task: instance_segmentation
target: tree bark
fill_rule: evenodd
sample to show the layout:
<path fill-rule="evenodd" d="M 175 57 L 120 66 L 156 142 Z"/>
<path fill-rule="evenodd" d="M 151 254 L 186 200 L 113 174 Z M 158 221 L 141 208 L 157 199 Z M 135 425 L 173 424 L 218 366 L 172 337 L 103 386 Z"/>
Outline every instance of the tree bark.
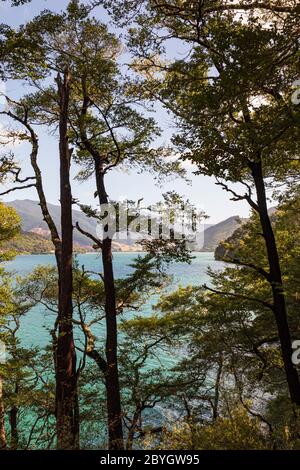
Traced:
<path fill-rule="evenodd" d="M 291 401 L 298 406 L 300 406 L 300 385 L 298 373 L 292 361 L 292 341 L 288 322 L 286 305 L 284 293 L 281 269 L 278 251 L 275 237 L 268 211 L 266 193 L 262 167 L 260 156 L 258 156 L 258 159 L 250 165 L 255 185 L 257 196 L 257 204 L 260 221 L 265 242 L 269 267 L 269 280 L 272 290 L 275 318 L 277 326 L 281 348 L 285 372 Z"/>
<path fill-rule="evenodd" d="M 136 430 L 137 425 L 140 419 L 142 410 L 141 411 L 141 407 L 138 405 L 135 410 L 130 427 L 129 427 L 127 436 L 126 445 L 126 450 L 132 450 L 133 448 L 134 435 Z"/>
<path fill-rule="evenodd" d="M 121 404 L 118 367 L 117 348 L 118 343 L 117 334 L 117 317 L 115 288 L 112 259 L 112 239 L 108 237 L 103 237 L 102 246 L 102 253 L 103 273 L 105 293 L 106 333 L 106 358 L 107 368 L 105 376 L 107 404 L 108 420 L 109 449 L 115 449 L 124 450 Z M 106 192 L 104 181 L 105 173 L 100 158 L 94 158 L 97 191 L 100 204 L 108 204 L 108 198 Z"/>
<path fill-rule="evenodd" d="M 56 393 L 57 449 L 74 449 L 78 447 L 78 414 L 77 391 L 76 353 L 74 344 L 72 319 L 73 317 L 73 306 L 72 302 L 73 284 L 72 262 L 73 246 L 72 203 L 72 198 L 70 180 L 70 165 L 72 152 L 69 147 L 68 134 L 68 119 L 70 88 L 70 75 L 67 69 L 64 74 L 62 80 L 59 74 L 57 78 L 60 110 L 59 132 L 60 178 L 61 229 L 61 261 L 59 270 L 59 298 L 58 333 L 56 357 Z"/>
<path fill-rule="evenodd" d="M 17 450 L 18 448 L 18 442 L 19 438 L 18 433 L 18 408 L 16 405 L 12 406 L 9 412 L 9 420 L 11 433 L 10 440 L 10 449 L 13 450 Z M 16 381 L 14 393 L 15 398 L 17 398 L 19 393 L 19 387 L 17 382 Z"/>
<path fill-rule="evenodd" d="M 3 399 L 3 380 L 0 374 L 0 450 L 4 450 L 7 448 L 7 444 L 5 428 L 5 411 Z"/>
<path fill-rule="evenodd" d="M 55 256 L 58 269 L 60 269 L 61 259 L 61 242 L 57 228 L 49 212 L 45 194 L 44 191 L 41 171 L 38 164 L 37 160 L 39 147 L 38 138 L 31 126 L 27 125 L 27 129 L 29 130 L 31 136 L 31 140 L 32 148 L 30 157 L 31 165 L 33 169 L 35 176 L 35 182 L 37 194 L 38 194 L 39 204 L 41 208 L 43 219 L 46 223 L 49 229 L 52 243 L 53 243 L 55 252 Z"/>
<path fill-rule="evenodd" d="M 224 354 L 220 353 L 218 359 L 218 363 L 216 376 L 215 389 L 215 393 L 213 401 L 213 421 L 214 421 L 218 418 L 219 414 L 219 409 L 220 389 L 220 384 L 222 375 L 223 367 L 223 355 Z"/>

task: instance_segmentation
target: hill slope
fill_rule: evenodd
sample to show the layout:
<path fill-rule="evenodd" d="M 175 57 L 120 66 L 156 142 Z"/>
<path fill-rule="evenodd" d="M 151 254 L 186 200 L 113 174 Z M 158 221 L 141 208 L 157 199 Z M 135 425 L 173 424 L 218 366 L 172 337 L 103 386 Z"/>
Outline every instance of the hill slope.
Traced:
<path fill-rule="evenodd" d="M 53 252 L 53 246 L 50 240 L 50 233 L 48 228 L 42 217 L 41 209 L 37 201 L 27 199 L 25 200 L 16 200 L 5 203 L 9 206 L 14 208 L 22 218 L 21 227 L 22 233 L 10 241 L 8 245 L 3 247 L 5 249 L 13 249 L 19 253 L 48 253 Z M 96 220 L 88 217 L 82 212 L 78 210 L 73 210 L 73 221 L 74 225 L 78 222 L 82 229 L 96 236 Z M 83 252 L 92 251 L 91 241 L 77 230 L 73 230 L 74 252 Z M 139 247 L 136 246 L 132 240 L 122 240 L 122 242 L 113 242 L 113 251 L 139 251 Z M 52 204 L 48 203 L 48 207 L 51 215 L 57 227 L 60 229 L 60 207 Z"/>
<path fill-rule="evenodd" d="M 21 252 L 26 252 L 37 253 L 53 251 L 53 248 L 49 239 L 50 235 L 47 225 L 43 220 L 40 207 L 37 201 L 27 199 L 23 200 L 16 200 L 6 203 L 17 211 L 21 217 L 22 221 L 22 234 L 19 239 L 12 241 L 16 246 L 16 251 Z M 203 245 L 200 251 L 205 252 L 209 252 L 214 251 L 221 241 L 225 240 L 233 234 L 243 221 L 237 216 L 233 216 L 215 225 L 210 225 L 205 228 L 203 235 Z M 95 235 L 96 233 L 96 221 L 88 217 L 79 210 L 73 210 L 74 226 L 77 221 L 83 229 Z M 82 251 L 91 250 L 90 240 L 76 230 L 74 230 L 74 244 L 78 252 L 82 246 Z M 134 240 L 122 240 L 123 243 L 113 242 L 113 247 L 114 251 L 136 251 L 137 248 L 134 244 Z M 56 225 L 60 228 L 60 207 L 49 203 L 48 205 L 50 213 Z M 24 248 L 22 251 L 22 244 Z"/>
<path fill-rule="evenodd" d="M 208 227 L 204 232 L 204 241 L 202 251 L 206 252 L 210 251 L 214 251 L 218 245 L 232 235 L 237 228 L 239 228 L 245 219 L 242 219 L 238 216 L 233 216 L 215 225 Z"/>
<path fill-rule="evenodd" d="M 2 243 L 1 250 L 6 251 L 10 251 L 11 250 L 16 252 L 25 254 L 26 253 L 34 254 L 49 253 L 53 252 L 53 246 L 51 241 L 37 234 L 29 232 L 22 232 L 10 240 Z"/>
<path fill-rule="evenodd" d="M 240 219 L 242 223 L 238 225 L 236 229 L 230 234 L 225 238 L 223 238 L 215 248 L 215 260 L 222 260 L 225 258 L 234 258 L 235 254 L 234 252 L 236 244 L 238 244 L 245 234 L 246 228 L 245 222 L 249 221 L 249 219 Z M 268 211 L 269 215 L 272 221 L 276 216 L 276 207 L 271 207 Z M 226 245 L 230 245 L 232 248 L 231 250 L 226 247 Z"/>
<path fill-rule="evenodd" d="M 49 231 L 47 225 L 43 220 L 41 210 L 38 202 L 27 199 L 23 200 L 14 200 L 5 204 L 14 208 L 22 218 L 22 230 L 26 232 L 33 232 L 48 238 L 49 236 Z M 73 210 L 74 226 L 77 221 L 83 229 L 93 234 L 96 234 L 96 221 L 87 217 L 81 211 Z M 49 203 L 48 204 L 49 211 L 56 225 L 60 228 L 60 207 Z M 90 246 L 89 240 L 83 235 L 76 230 L 74 230 L 74 242 L 84 246 Z"/>

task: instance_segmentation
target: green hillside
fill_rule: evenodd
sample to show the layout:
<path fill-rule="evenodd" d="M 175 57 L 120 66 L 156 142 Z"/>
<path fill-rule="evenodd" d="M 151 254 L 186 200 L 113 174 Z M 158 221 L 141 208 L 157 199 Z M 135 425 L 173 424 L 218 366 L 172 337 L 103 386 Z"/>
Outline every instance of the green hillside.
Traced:
<path fill-rule="evenodd" d="M 48 236 L 48 228 L 42 216 L 41 209 L 37 201 L 27 199 L 23 200 L 16 200 L 5 203 L 14 208 L 20 216 L 22 220 L 22 230 L 25 232 L 35 231 L 39 229 L 45 232 L 41 234 Z M 96 220 L 89 218 L 82 212 L 78 210 L 73 210 L 74 226 L 77 221 L 83 229 L 93 234 L 96 234 Z M 51 215 L 60 232 L 60 207 L 56 205 L 48 203 L 48 207 Z M 89 245 L 89 240 L 83 235 L 76 230 L 74 230 L 74 243 L 78 243 L 80 245 Z"/>
<path fill-rule="evenodd" d="M 16 200 L 5 203 L 9 206 L 12 207 L 17 211 L 21 218 L 21 227 L 23 232 L 20 239 L 16 239 L 8 243 L 15 244 L 15 250 L 19 253 L 39 253 L 43 252 L 48 253 L 54 250 L 49 240 L 49 231 L 47 226 L 43 219 L 38 202 L 27 199 L 23 200 Z M 203 252 L 211 252 L 215 250 L 218 245 L 232 235 L 235 230 L 243 223 L 243 220 L 237 216 L 233 216 L 215 225 L 207 226 L 204 231 L 203 236 L 203 244 L 196 249 Z M 73 210 L 73 218 L 74 222 L 78 222 L 83 229 L 93 234 L 96 234 L 96 223 L 95 219 L 89 218 L 82 212 L 77 210 Z M 76 230 L 73 231 L 75 251 L 83 252 L 91 250 L 90 242 L 86 237 Z M 132 240 L 128 239 L 121 242 L 113 242 L 113 251 L 135 251 L 139 249 Z M 48 203 L 49 210 L 57 227 L 60 228 L 60 207 L 52 204 Z"/>
<path fill-rule="evenodd" d="M 45 253 L 49 253 L 53 252 L 53 246 L 51 241 L 37 234 L 29 232 L 22 232 L 16 236 L 12 239 L 2 244 L 1 250 L 12 250 L 18 253 L 29 253 L 36 254 Z"/>
<path fill-rule="evenodd" d="M 233 234 L 236 229 L 238 229 L 244 220 L 237 216 L 233 216 L 215 225 L 208 227 L 204 232 L 204 242 L 201 251 L 205 252 L 209 252 L 214 251 L 221 242 L 225 240 Z"/>
<path fill-rule="evenodd" d="M 44 237 L 38 234 L 31 232 L 25 232 L 23 231 L 12 239 L 3 243 L 2 242 L 1 251 L 8 251 L 12 250 L 20 254 L 48 254 L 54 252 L 52 242 Z M 80 246 L 76 244 L 74 247 L 74 251 L 79 252 L 87 252 L 88 248 Z"/>

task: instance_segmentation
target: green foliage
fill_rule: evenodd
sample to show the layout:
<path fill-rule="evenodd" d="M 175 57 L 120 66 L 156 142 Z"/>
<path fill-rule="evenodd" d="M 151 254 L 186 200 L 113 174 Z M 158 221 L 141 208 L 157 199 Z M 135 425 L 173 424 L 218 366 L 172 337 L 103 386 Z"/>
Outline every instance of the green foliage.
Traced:
<path fill-rule="evenodd" d="M 10 102 L 13 112 L 22 117 L 25 109 L 29 122 L 45 124 L 55 128 L 58 121 L 58 103 L 56 85 L 49 84 L 49 78 L 53 79 L 53 73 L 62 73 L 67 67 L 71 72 L 70 140 L 74 145 L 73 157 L 82 166 L 77 178 L 84 179 L 94 174 L 94 156 L 99 157 L 106 173 L 117 165 L 126 170 L 127 165 L 141 170 L 145 169 L 153 172 L 154 177 L 161 176 L 168 177 L 172 174 L 185 174 L 179 162 L 169 158 L 170 150 L 163 148 L 155 148 L 152 144 L 160 132 L 153 118 L 138 111 L 137 105 L 143 102 L 132 93 L 133 80 L 121 73 L 117 60 L 123 48 L 116 36 L 109 32 L 107 26 L 97 20 L 89 14 L 89 9 L 77 2 L 70 2 L 69 8 L 60 14 L 53 13 L 47 10 L 23 27 L 16 31 L 5 27 L 2 32 L 3 37 L 0 52 L 5 68 L 4 75 L 27 80 L 35 86 L 37 78 L 42 82 L 47 79 L 44 86 L 39 85 L 37 91 L 22 98 L 18 106 Z"/>
<path fill-rule="evenodd" d="M 41 236 L 40 235 L 28 232 L 22 232 L 18 234 L 12 239 L 3 243 L 2 246 L 2 250 L 13 251 L 16 253 L 30 254 L 53 253 L 53 246 L 50 240 L 48 240 Z"/>
<path fill-rule="evenodd" d="M 278 334 L 272 310 L 271 286 L 265 278 L 265 273 L 268 268 L 263 238 L 257 235 L 259 231 L 259 222 L 255 214 L 225 245 L 227 251 L 224 259 L 229 265 L 223 272 L 210 272 L 211 287 L 186 287 L 162 296 L 155 308 L 154 315 L 145 317 L 138 316 L 122 323 L 122 329 L 126 334 L 127 348 L 121 353 L 129 367 L 137 366 L 139 360 L 150 361 L 152 367 L 146 366 L 131 376 L 137 377 L 140 385 L 133 396 L 143 397 L 147 392 L 158 400 L 162 408 L 170 406 L 183 418 L 166 428 L 160 437 L 150 431 L 143 445 L 171 449 L 212 449 L 297 448 L 298 444 L 297 435 L 298 423 L 291 406 L 285 381 Z M 297 313 L 299 309 L 298 287 L 299 283 L 299 232 L 298 215 L 299 195 L 296 191 L 293 195 L 285 196 L 272 218 L 281 258 L 291 331 L 294 338 L 299 338 L 299 321 Z M 180 350 L 180 358 L 170 364 L 170 369 L 165 367 L 164 378 L 159 376 L 158 358 L 163 354 L 177 356 Z M 129 350 L 134 358 L 127 357 Z"/>
<path fill-rule="evenodd" d="M 11 208 L 0 202 L 0 261 L 5 261 L 11 259 L 14 255 L 14 251 L 7 251 L 4 245 L 15 236 L 17 235 L 20 230 L 21 221 L 19 216 L 15 210 Z"/>
<path fill-rule="evenodd" d="M 231 411 L 230 416 L 218 418 L 213 424 L 207 425 L 202 427 L 189 422 L 184 423 L 180 423 L 169 431 L 165 431 L 162 437 L 162 441 L 158 448 L 166 450 L 185 450 L 189 449 L 206 450 L 254 450 L 271 449 L 270 444 L 266 435 L 261 428 L 259 421 L 257 419 L 249 417 L 245 409 L 241 407 Z M 149 447 L 149 439 L 146 443 Z"/>
<path fill-rule="evenodd" d="M 11 208 L 0 202 L 0 217 L 1 221 L 0 228 L 0 243 L 10 239 L 15 236 L 18 232 L 20 228 L 20 218 L 14 209 Z"/>
<path fill-rule="evenodd" d="M 11 6 L 17 6 L 25 4 L 31 2 L 31 0 L 11 0 Z M 4 1 L 8 1 L 6 0 L 1 0 Z"/>

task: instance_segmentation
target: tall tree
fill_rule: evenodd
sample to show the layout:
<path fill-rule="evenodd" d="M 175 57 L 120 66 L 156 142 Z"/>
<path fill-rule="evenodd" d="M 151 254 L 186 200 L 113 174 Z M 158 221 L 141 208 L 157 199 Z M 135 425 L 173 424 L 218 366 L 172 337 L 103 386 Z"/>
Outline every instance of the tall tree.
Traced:
<path fill-rule="evenodd" d="M 175 116 L 182 133 L 173 139 L 183 157 L 191 160 L 199 167 L 199 173 L 217 177 L 220 185 L 231 194 L 234 200 L 245 200 L 258 213 L 268 259 L 268 268 L 265 273 L 272 287 L 274 314 L 280 338 L 282 355 L 292 402 L 300 406 L 300 384 L 297 372 L 292 362 L 291 334 L 289 329 L 280 262 L 275 236 L 268 212 L 267 195 L 267 181 L 291 173 L 291 164 L 299 151 L 299 111 L 290 99 L 298 73 L 296 57 L 299 52 L 299 32 L 296 27 L 299 10 L 296 2 L 282 2 L 278 5 L 240 2 L 236 5 L 230 5 L 226 2 L 193 2 L 187 7 L 179 1 L 162 3 L 148 1 L 136 16 L 137 27 L 132 36 L 130 43 L 141 59 L 136 65 L 149 77 L 145 84 L 145 92 L 159 98 Z M 175 60 L 170 66 L 158 61 L 156 57 L 163 53 L 165 41 L 171 39 L 181 40 L 189 56 L 188 60 Z M 244 185 L 247 193 L 239 194 L 230 187 L 230 182 Z M 165 78 L 157 77 L 157 70 L 161 70 Z M 238 17 L 236 10 L 244 13 Z M 161 92 L 158 88 L 161 78 Z M 250 51 L 249 42 L 253 46 Z"/>
<path fill-rule="evenodd" d="M 36 47 L 36 62 L 26 66 L 28 80 L 33 75 L 41 81 L 49 76 L 49 70 L 57 72 L 56 85 L 52 89 L 52 93 L 57 104 L 57 113 L 59 125 L 60 192 L 61 214 L 61 238 L 48 209 L 43 186 L 42 175 L 38 163 L 39 140 L 31 121 L 28 106 L 24 101 L 22 103 L 7 99 L 10 110 L 1 112 L 25 127 L 26 133 L 23 138 L 31 143 L 32 149 L 30 159 L 35 176 L 21 180 L 23 183 L 29 179 L 35 182 L 11 189 L 14 190 L 32 186 L 36 186 L 43 217 L 49 228 L 54 246 L 58 271 L 59 295 L 59 312 L 57 321 L 55 325 L 55 332 L 58 327 L 58 337 L 56 343 L 55 366 L 57 383 L 56 394 L 57 434 L 57 448 L 76 448 L 79 444 L 79 433 L 77 385 L 76 356 L 73 335 L 72 312 L 72 256 L 73 250 L 72 199 L 70 184 L 70 173 L 71 151 L 68 144 L 68 128 L 70 84 L 70 75 L 66 63 L 52 65 L 53 50 L 49 52 L 45 42 L 41 36 L 44 31 L 32 25 L 33 31 L 28 36 L 28 43 L 20 41 L 25 51 L 30 54 L 29 50 L 35 50 L 33 42 L 39 34 L 40 47 Z M 11 44 L 4 52 L 3 59 L 8 61 L 11 66 L 10 70 L 14 78 L 19 76 L 18 71 L 14 70 L 17 62 L 22 68 L 22 60 L 19 56 L 11 61 L 10 54 L 16 44 Z M 19 175 L 20 170 L 13 169 L 14 181 L 20 181 Z M 35 86 L 39 88 L 38 84 L 33 80 Z M 31 46 L 27 48 L 29 42 Z"/>
<path fill-rule="evenodd" d="M 70 87 L 70 72 L 67 68 L 63 74 L 63 78 L 58 74 L 57 79 L 59 102 L 59 145 L 60 167 L 60 194 L 61 216 L 61 256 L 59 268 L 60 272 L 59 281 L 58 335 L 56 357 L 56 398 L 57 432 L 58 448 L 75 448 L 79 446 L 79 427 L 77 385 L 76 356 L 73 333 L 73 305 L 72 301 L 73 285 L 73 235 L 72 212 L 72 196 L 70 180 L 70 168 L 72 151 L 69 147 L 68 125 L 69 115 Z"/>
<path fill-rule="evenodd" d="M 20 219 L 17 213 L 12 209 L 7 207 L 2 203 L 0 203 L 0 251 L 1 249 L 1 243 L 14 237 L 20 231 Z M 0 287 L 1 309 L 1 324 L 9 308 L 9 298 L 8 294 L 9 290 L 9 286 L 7 280 L 7 276 L 1 266 L 0 269 L 0 273 L 1 283 Z M 0 371 L 0 449 L 5 449 L 7 445 L 5 426 L 5 413 L 3 393 L 3 379 Z M 11 258 L 14 254 L 2 253 L 0 252 L 0 262 Z M 2 165 L 0 176 L 2 181 L 6 175 Z M 1 356 L 6 353 L 2 348 L 4 343 L 1 342 Z M 5 357 L 1 357 L 1 361 L 3 361 Z"/>
<path fill-rule="evenodd" d="M 6 61 L 8 75 L 17 76 L 24 76 L 24 67 L 27 67 L 27 77 L 32 84 L 41 90 L 24 98 L 20 104 L 26 110 L 28 121 L 49 125 L 62 124 L 61 102 L 52 86 L 42 89 L 42 79 L 58 72 L 63 73 L 66 63 L 72 77 L 70 95 L 68 122 L 70 129 L 69 135 L 74 147 L 74 158 L 82 167 L 79 177 L 84 178 L 93 176 L 95 180 L 95 195 L 100 206 L 109 204 L 105 180 L 107 174 L 116 167 L 128 164 L 152 169 L 161 168 L 164 174 L 177 170 L 179 166 L 177 162 L 162 166 L 168 154 L 160 149 L 149 149 L 151 140 L 158 132 L 153 119 L 145 117 L 136 110 L 139 100 L 130 96 L 131 83 L 122 78 L 118 69 L 117 58 L 121 48 L 120 44 L 101 22 L 89 16 L 89 9 L 75 1 L 69 3 L 67 12 L 60 15 L 45 12 L 30 23 L 18 33 L 7 30 L 3 32 L 5 39 L 2 44 L 3 56 Z M 116 298 L 112 259 L 112 238 L 114 234 L 106 233 L 101 240 L 93 234 L 87 234 L 102 251 L 102 262 L 106 301 L 106 352 L 107 368 L 106 375 L 109 441 L 110 448 L 123 448 L 122 418 L 117 361 L 117 323 Z M 17 45 L 27 58 L 28 67 L 22 57 L 13 55 Z M 66 201 L 60 200 L 69 214 L 71 195 L 68 191 Z M 65 225 L 70 218 L 69 215 L 61 220 Z M 61 134 L 61 139 L 65 139 L 65 130 Z M 67 124 L 65 115 L 64 127 Z"/>

